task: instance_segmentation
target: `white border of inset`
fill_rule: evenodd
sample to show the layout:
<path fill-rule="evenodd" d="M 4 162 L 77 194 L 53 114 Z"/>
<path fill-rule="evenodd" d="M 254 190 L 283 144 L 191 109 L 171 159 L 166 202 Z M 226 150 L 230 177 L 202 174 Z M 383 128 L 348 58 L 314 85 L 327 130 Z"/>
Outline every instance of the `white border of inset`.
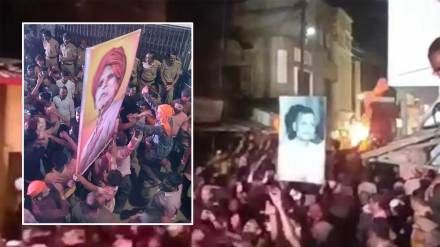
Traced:
<path fill-rule="evenodd" d="M 104 25 L 110 24 L 115 25 L 119 24 L 122 25 L 164 25 L 191 28 L 191 58 L 190 62 L 191 76 L 191 149 L 191 200 L 191 223 L 89 223 L 85 224 L 77 223 L 24 223 L 24 203 L 22 205 L 22 226 L 38 226 L 57 225 L 76 226 L 99 225 L 103 226 L 107 225 L 130 226 L 134 225 L 139 226 L 156 226 L 179 225 L 193 225 L 194 221 L 194 151 L 194 120 L 193 116 L 194 112 L 194 90 L 193 86 L 194 82 L 193 61 L 194 57 L 194 27 L 193 22 L 22 22 L 22 80 L 24 80 L 24 75 L 25 71 L 24 64 L 24 25 L 48 25 L 46 24 L 54 25 L 81 25 L 85 24 Z M 24 187 L 24 111 L 22 117 L 22 127 L 23 125 L 22 134 L 22 165 L 23 189 Z M 24 88 L 22 83 L 22 106 L 24 110 Z M 24 201 L 24 188 L 22 191 L 22 200 Z"/>

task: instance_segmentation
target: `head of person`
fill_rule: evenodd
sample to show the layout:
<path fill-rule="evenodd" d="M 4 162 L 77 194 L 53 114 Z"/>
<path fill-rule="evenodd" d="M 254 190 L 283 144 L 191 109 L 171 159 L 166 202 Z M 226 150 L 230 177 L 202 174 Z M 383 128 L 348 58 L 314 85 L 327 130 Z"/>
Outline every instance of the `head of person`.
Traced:
<path fill-rule="evenodd" d="M 127 96 L 132 96 L 136 95 L 137 91 L 136 85 L 132 84 L 130 84 L 127 89 Z"/>
<path fill-rule="evenodd" d="M 430 62 L 433 72 L 436 76 L 440 78 L 440 37 L 439 37 L 435 39 L 431 44 L 428 51 L 428 58 Z"/>
<path fill-rule="evenodd" d="M 51 162 L 54 167 L 55 170 L 61 173 L 64 169 L 64 168 L 68 161 L 68 159 L 66 155 L 63 151 L 59 150 L 52 152 L 50 159 Z"/>
<path fill-rule="evenodd" d="M 308 142 L 313 141 L 316 137 L 316 128 L 318 124 L 318 121 L 316 116 L 312 109 L 306 106 L 300 104 L 291 106 L 288 112 L 285 117 L 285 124 L 287 133 L 290 140 L 296 139 L 304 142 Z"/>
<path fill-rule="evenodd" d="M 67 96 L 68 94 L 68 90 L 66 86 L 62 86 L 64 87 L 61 87 L 59 92 L 60 96 L 60 97 L 63 101 Z"/>
<path fill-rule="evenodd" d="M 48 196 L 50 192 L 50 189 L 44 181 L 38 180 L 33 180 L 29 185 L 27 191 L 27 195 L 32 198 L 43 198 Z"/>
<path fill-rule="evenodd" d="M 308 211 L 307 214 L 308 218 L 313 222 L 315 222 L 315 223 L 320 221 L 323 220 L 324 216 L 324 212 L 322 206 L 317 203 L 315 203 L 310 206 Z"/>
<path fill-rule="evenodd" d="M 70 78 L 71 75 L 69 71 L 65 70 L 63 70 L 61 74 L 61 78 L 63 83 L 67 83 L 67 82 Z"/>
<path fill-rule="evenodd" d="M 388 202 L 386 197 L 385 199 L 385 196 L 377 194 L 375 194 L 370 197 L 369 202 L 370 209 L 373 215 L 381 211 L 385 211 L 388 207 Z"/>
<path fill-rule="evenodd" d="M 118 147 L 122 147 L 127 145 L 128 143 L 128 139 L 126 133 L 124 131 L 120 131 L 117 133 L 116 140 L 116 144 Z"/>
<path fill-rule="evenodd" d="M 242 233 L 244 238 L 249 240 L 257 237 L 261 234 L 263 230 L 262 230 L 263 228 L 261 227 L 256 219 L 251 218 L 245 223 L 243 229 L 243 233 Z"/>
<path fill-rule="evenodd" d="M 363 191 L 359 193 L 359 200 L 361 204 L 361 205 L 365 205 L 369 203 L 371 195 L 367 192 Z"/>
<path fill-rule="evenodd" d="M 25 64 L 33 64 L 33 59 L 31 55 L 27 54 L 26 56 L 25 54 Z"/>
<path fill-rule="evenodd" d="M 191 92 L 188 88 L 184 88 L 186 89 L 182 90 L 181 95 L 181 99 L 183 103 L 186 103 L 190 101 L 191 97 Z"/>
<path fill-rule="evenodd" d="M 170 136 L 171 134 L 171 127 L 169 121 L 170 121 L 170 117 L 174 115 L 174 110 L 170 105 L 166 104 L 162 104 L 158 106 L 156 114 L 156 118 L 164 128 L 167 135 Z"/>
<path fill-rule="evenodd" d="M 168 63 L 173 64 L 177 61 L 177 56 L 176 52 L 172 51 L 168 53 L 166 57 L 167 57 Z"/>
<path fill-rule="evenodd" d="M 209 186 L 202 186 L 200 193 L 200 198 L 203 204 L 209 204 L 214 198 L 214 194 Z"/>
<path fill-rule="evenodd" d="M 372 223 L 368 230 L 368 242 L 367 246 L 380 246 L 380 243 L 384 241 L 389 241 L 390 239 L 390 227 L 386 219 L 382 218 L 375 218 Z"/>
<path fill-rule="evenodd" d="M 120 185 L 122 181 L 122 175 L 120 171 L 118 170 L 112 170 L 105 176 L 104 177 L 107 183 L 111 186 L 115 187 Z"/>
<path fill-rule="evenodd" d="M 32 37 L 31 34 L 30 30 L 26 28 L 24 31 L 24 37 L 27 41 L 28 40 Z"/>
<path fill-rule="evenodd" d="M 177 114 L 183 111 L 184 108 L 183 103 L 181 100 L 177 99 L 173 101 L 173 106 L 175 113 L 176 114 Z"/>
<path fill-rule="evenodd" d="M 88 207 L 94 210 L 95 210 L 102 207 L 105 203 L 105 197 L 99 193 L 95 192 L 89 192 L 87 195 L 86 199 L 86 203 Z"/>
<path fill-rule="evenodd" d="M 76 108 L 75 109 L 75 119 L 77 122 L 78 124 L 80 121 L 80 117 L 81 109 L 82 108 L 78 107 Z"/>
<path fill-rule="evenodd" d="M 105 110 L 112 104 L 114 97 L 115 97 L 124 77 L 126 70 L 126 56 L 124 51 L 122 47 L 113 48 L 106 53 L 101 60 L 99 64 L 96 72 L 93 78 L 92 91 L 95 107 L 100 113 Z"/>
<path fill-rule="evenodd" d="M 147 52 L 145 56 L 145 61 L 149 63 L 152 63 L 154 60 L 154 53 L 150 52 Z"/>
<path fill-rule="evenodd" d="M 51 102 L 51 95 L 47 92 L 40 92 L 39 95 L 39 101 L 45 106 L 49 106 Z"/>
<path fill-rule="evenodd" d="M 170 192 L 178 190 L 179 185 L 182 184 L 182 177 L 177 173 L 173 172 L 168 175 L 167 176 L 164 180 L 162 184 L 162 190 L 166 192 Z"/>
<path fill-rule="evenodd" d="M 45 60 L 43 56 L 42 55 L 38 55 L 35 57 L 35 61 L 37 65 L 41 67 L 45 66 Z"/>
<path fill-rule="evenodd" d="M 26 75 L 30 77 L 35 76 L 34 70 L 34 66 L 32 65 L 28 65 L 26 71 Z"/>
<path fill-rule="evenodd" d="M 52 37 L 52 35 L 50 31 L 48 30 L 44 30 L 43 35 L 43 39 L 47 41 L 49 41 Z"/>
<path fill-rule="evenodd" d="M 80 47 L 84 49 L 87 47 L 87 41 L 85 39 L 81 39 L 80 42 Z"/>
<path fill-rule="evenodd" d="M 69 34 L 68 33 L 64 33 L 62 37 L 63 38 L 63 42 L 66 46 L 70 41 L 71 39 Z"/>

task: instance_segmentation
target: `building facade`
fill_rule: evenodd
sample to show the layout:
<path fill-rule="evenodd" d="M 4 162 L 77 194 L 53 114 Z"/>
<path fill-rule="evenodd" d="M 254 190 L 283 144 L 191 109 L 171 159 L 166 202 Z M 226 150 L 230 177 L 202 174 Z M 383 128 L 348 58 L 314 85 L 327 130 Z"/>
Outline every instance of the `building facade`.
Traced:
<path fill-rule="evenodd" d="M 284 0 L 265 1 L 261 0 L 249 0 L 236 5 L 232 9 L 234 17 L 231 24 L 236 34 L 225 41 L 225 67 L 235 68 L 235 81 L 235 89 L 239 88 L 241 93 L 252 98 L 276 98 L 282 95 L 303 95 L 326 96 L 329 116 L 334 118 L 338 111 L 354 111 L 355 91 L 353 87 L 354 74 L 352 56 L 352 19 L 343 9 L 332 7 L 320 0 L 309 0 L 306 10 L 306 28 L 314 27 L 315 33 L 306 36 L 304 56 L 305 83 L 299 83 L 299 75 L 301 59 L 301 43 L 300 36 L 301 26 L 300 9 L 295 6 L 295 2 Z M 226 81 L 229 76 L 225 76 Z M 231 79 L 230 83 L 234 83 Z"/>

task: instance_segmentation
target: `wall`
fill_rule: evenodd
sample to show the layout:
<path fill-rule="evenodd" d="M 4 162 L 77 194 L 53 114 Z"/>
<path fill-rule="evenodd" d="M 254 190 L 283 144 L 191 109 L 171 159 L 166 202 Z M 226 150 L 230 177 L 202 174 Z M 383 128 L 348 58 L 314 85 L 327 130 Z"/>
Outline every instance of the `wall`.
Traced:
<path fill-rule="evenodd" d="M 22 86 L 8 86 L 6 91 L 5 120 L 5 143 L 7 148 L 9 152 L 20 152 L 22 149 Z"/>
<path fill-rule="evenodd" d="M 0 85 L 0 147 L 1 151 L 0 156 L 0 213 L 0 227 L 3 227 L 5 217 L 4 213 L 5 208 L 12 205 L 6 204 L 11 201 L 8 193 L 11 189 L 10 184 L 11 180 L 6 177 L 10 174 L 9 170 L 10 159 L 9 161 L 10 152 L 15 152 L 20 153 L 22 149 L 22 104 L 22 86 L 10 86 Z M 18 163 L 16 159 L 14 164 L 20 166 L 18 169 L 11 169 L 21 174 L 21 159 L 18 159 Z M 7 183 L 9 180 L 9 186 Z"/>

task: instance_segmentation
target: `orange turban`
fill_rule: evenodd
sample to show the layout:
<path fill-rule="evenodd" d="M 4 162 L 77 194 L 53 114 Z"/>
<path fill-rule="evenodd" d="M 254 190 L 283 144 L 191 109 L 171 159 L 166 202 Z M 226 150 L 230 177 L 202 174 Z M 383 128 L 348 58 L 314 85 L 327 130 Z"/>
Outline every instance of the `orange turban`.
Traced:
<path fill-rule="evenodd" d="M 40 180 L 35 180 L 30 183 L 27 190 L 27 195 L 31 197 L 35 197 L 39 195 L 41 193 L 46 189 L 48 188 L 45 182 Z"/>
<path fill-rule="evenodd" d="M 125 74 L 126 68 L 126 56 L 122 47 L 113 48 L 106 53 L 101 60 L 95 74 L 93 78 L 92 94 L 95 101 L 95 96 L 97 89 L 99 85 L 100 78 L 106 66 L 110 66 L 114 75 L 117 79 L 120 86 L 122 80 Z"/>
<path fill-rule="evenodd" d="M 172 135 L 171 134 L 171 127 L 169 123 L 169 120 L 174 113 L 174 111 L 172 107 L 170 105 L 166 104 L 162 104 L 158 106 L 156 115 L 159 115 L 159 122 L 163 125 L 168 136 Z"/>
<path fill-rule="evenodd" d="M 377 96 L 381 96 L 389 89 L 387 79 L 385 78 L 379 78 L 375 87 L 373 90 L 374 95 Z"/>

